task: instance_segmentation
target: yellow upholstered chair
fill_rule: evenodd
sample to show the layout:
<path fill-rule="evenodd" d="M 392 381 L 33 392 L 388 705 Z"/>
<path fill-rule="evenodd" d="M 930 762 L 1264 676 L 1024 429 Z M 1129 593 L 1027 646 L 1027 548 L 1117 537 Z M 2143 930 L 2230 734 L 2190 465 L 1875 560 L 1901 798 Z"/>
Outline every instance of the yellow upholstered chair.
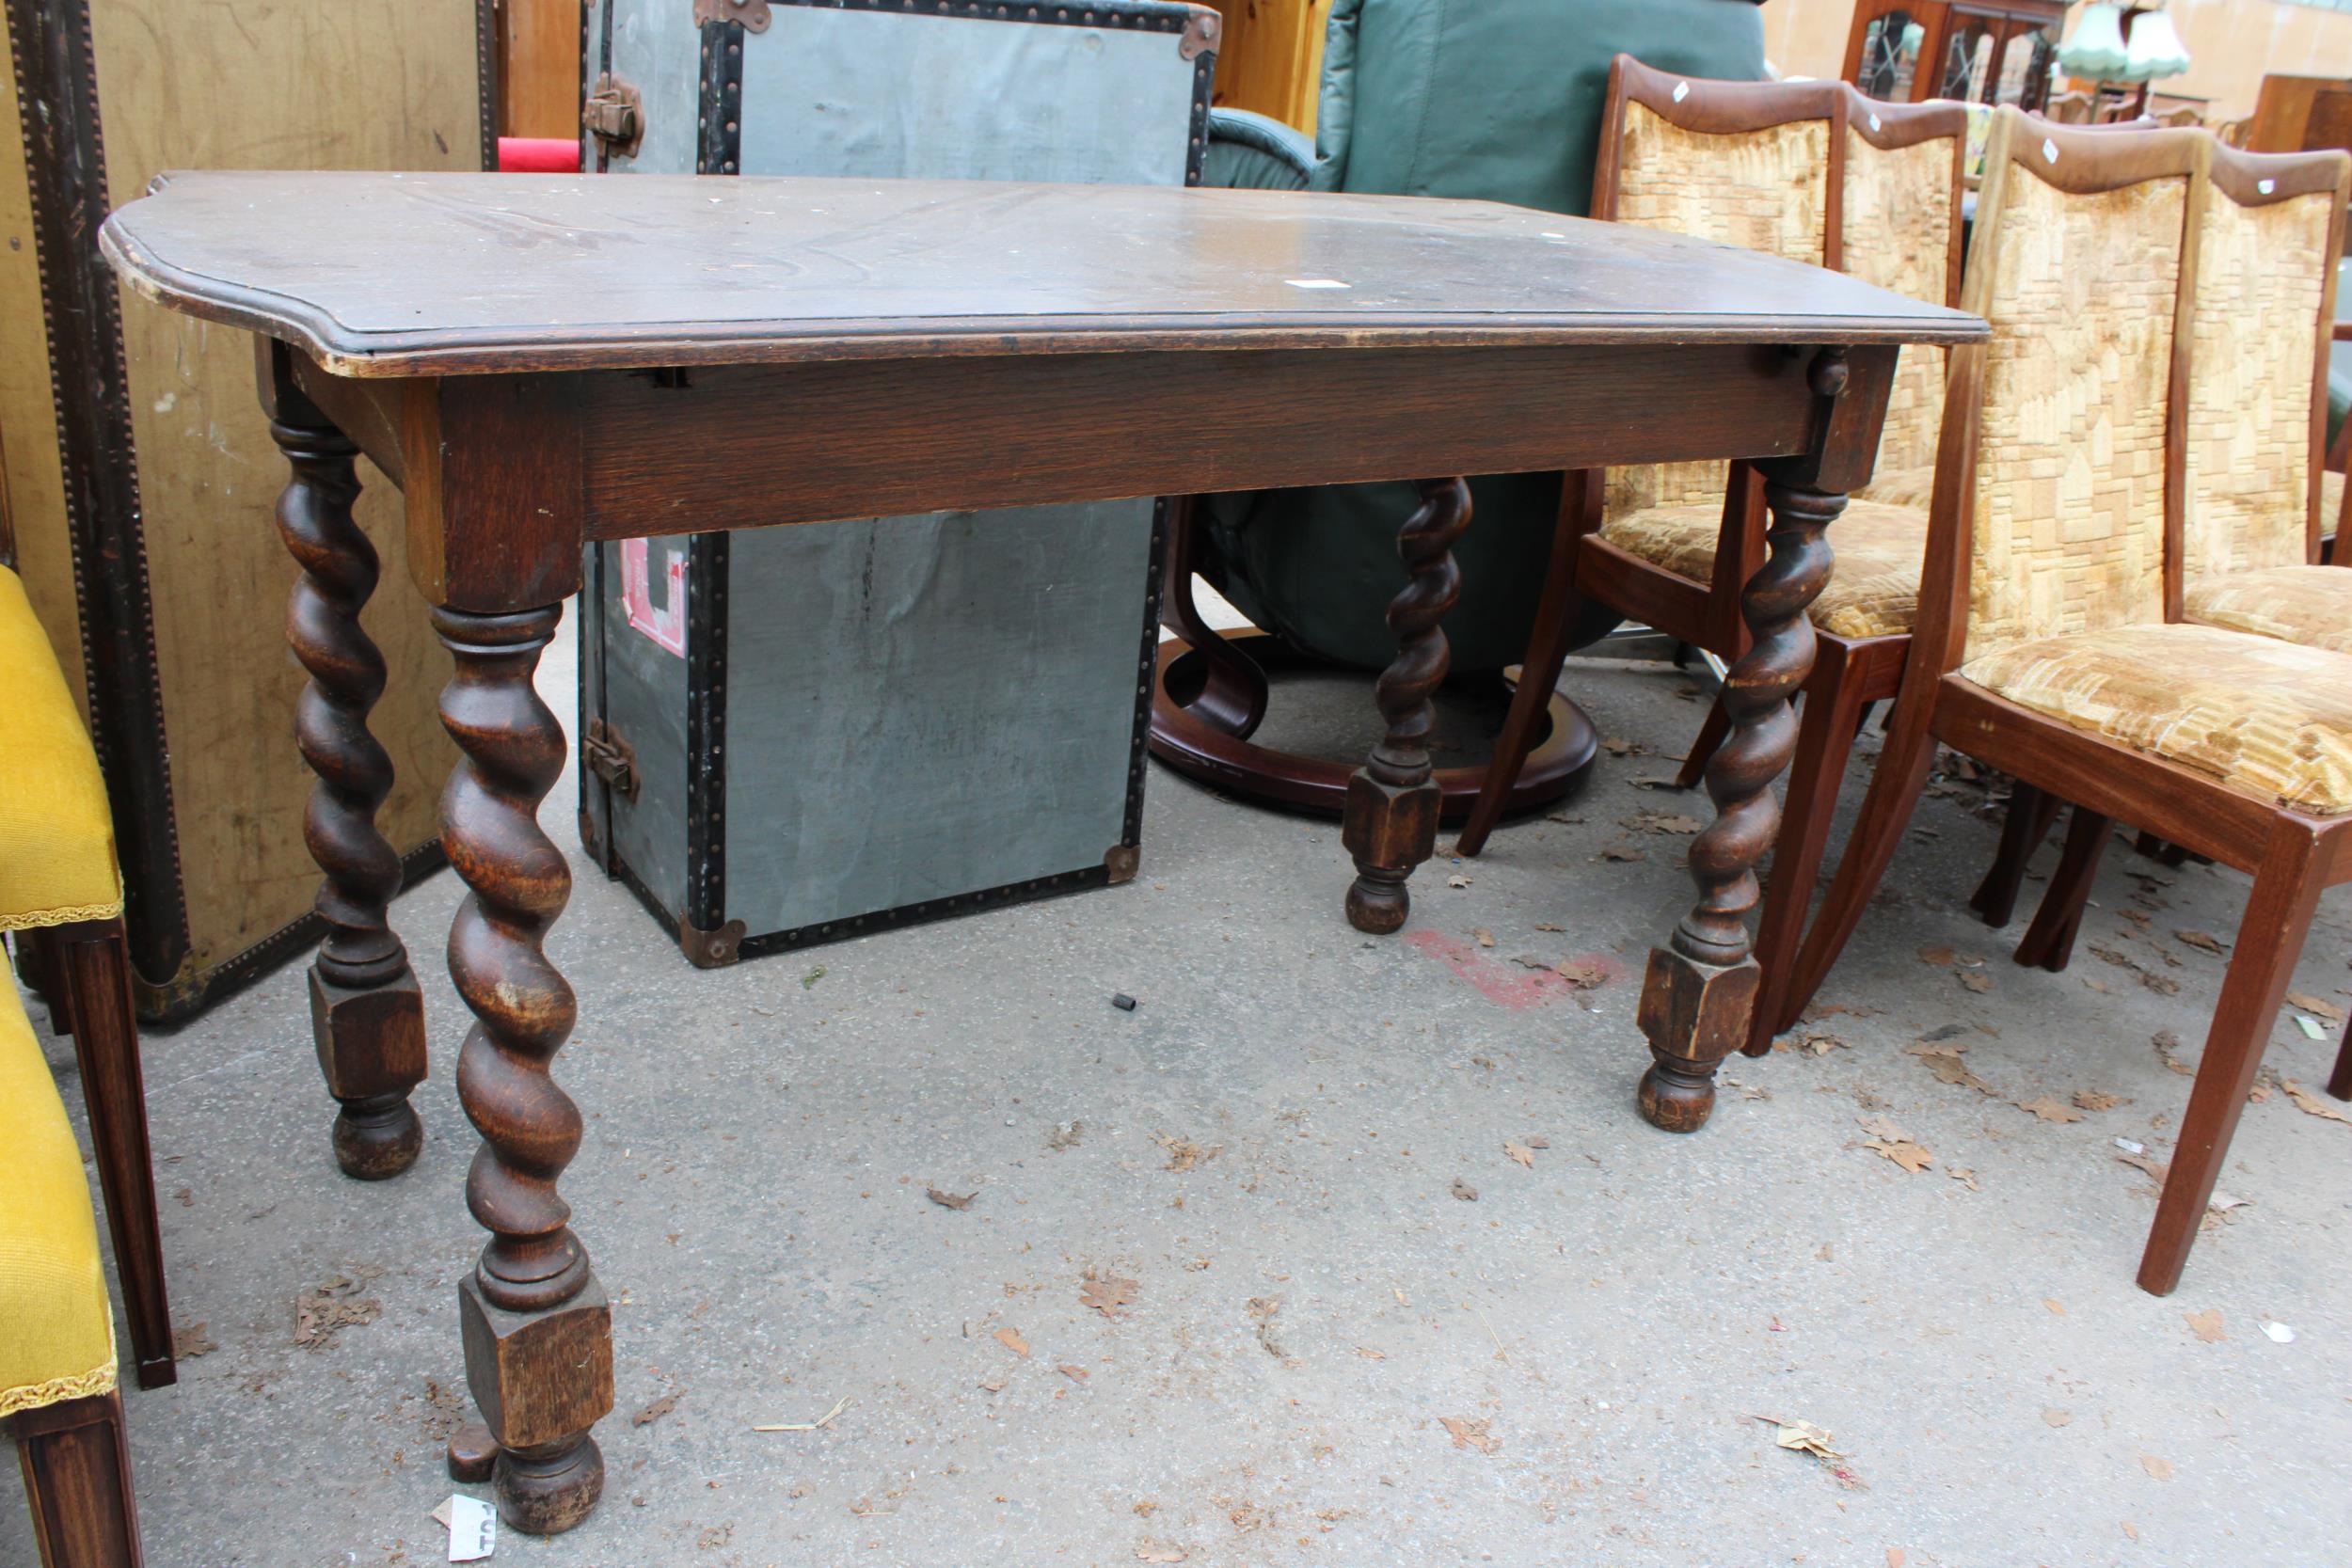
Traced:
<path fill-rule="evenodd" d="M 1857 923 L 1899 844 L 1940 739 L 2078 809 L 2065 870 L 2078 869 L 2121 817 L 2255 879 L 2137 1278 L 2158 1295 L 2176 1286 L 2323 887 L 2352 876 L 2352 657 L 2180 620 L 2167 592 L 2185 478 L 2187 380 L 2210 138 L 2193 130 L 2100 132 L 2061 128 L 2005 107 L 1995 114 L 1963 306 L 1992 322 L 1992 341 L 1955 351 L 1913 653 L 1871 789 L 1782 1006 L 1800 1008 Z"/>
<path fill-rule="evenodd" d="M 1719 83 L 1679 78 L 1621 56 L 1614 69 L 1595 188 L 1595 214 L 1681 230 L 1841 269 L 1893 292 L 1950 305 L 1960 289 L 1968 110 L 1956 103 L 1893 104 L 1868 99 L 1840 83 Z M 1776 999 L 1797 950 L 1856 728 L 1869 705 L 1894 696 L 1910 645 L 1944 406 L 1945 351 L 1907 348 L 1898 362 L 1874 476 L 1827 531 L 1836 564 L 1808 612 L 1818 639 L 1755 949 L 1762 975 L 1748 1050 L 1769 1049 Z M 1545 598 L 1510 714 L 1457 845 L 1465 856 L 1481 851 L 1535 734 L 1581 600 L 1592 598 L 1729 661 L 1747 647 L 1740 592 L 1766 558 L 1762 489 L 1745 465 L 1715 463 L 1611 470 L 1604 485 L 1571 475 Z M 1727 730 L 1720 703 L 1711 709 L 1677 782 L 1692 786 Z"/>
<path fill-rule="evenodd" d="M 52 1020 L 72 1032 L 141 1387 L 174 1382 L 171 1338 L 122 913 L 123 900 L 109 809 L 98 764 L 61 671 L 15 570 L 4 464 L 0 464 L 0 931 L 11 934 L 21 966 L 49 1001 Z"/>
<path fill-rule="evenodd" d="M 41 1561 L 57 1568 L 129 1568 L 140 1560 L 109 1305 L 81 1155 L 52 1077 L 12 981 L 0 974 L 0 1423 L 17 1442 Z"/>

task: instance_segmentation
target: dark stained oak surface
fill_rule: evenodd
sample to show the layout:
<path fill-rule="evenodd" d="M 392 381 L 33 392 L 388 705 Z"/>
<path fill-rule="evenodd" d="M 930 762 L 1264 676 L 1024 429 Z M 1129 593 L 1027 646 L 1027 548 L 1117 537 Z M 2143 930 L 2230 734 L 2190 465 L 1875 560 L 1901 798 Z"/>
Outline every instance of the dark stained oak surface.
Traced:
<path fill-rule="evenodd" d="M 678 176 L 608 179 L 509 175 L 207 171 L 168 175 L 104 224 L 102 248 L 135 290 L 171 307 L 294 342 L 340 375 L 393 375 L 1125 349 L 1720 342 L 1956 343 L 1985 336 L 1980 321 L 1816 268 L 1684 237 L 1482 202 L 1250 190 Z"/>

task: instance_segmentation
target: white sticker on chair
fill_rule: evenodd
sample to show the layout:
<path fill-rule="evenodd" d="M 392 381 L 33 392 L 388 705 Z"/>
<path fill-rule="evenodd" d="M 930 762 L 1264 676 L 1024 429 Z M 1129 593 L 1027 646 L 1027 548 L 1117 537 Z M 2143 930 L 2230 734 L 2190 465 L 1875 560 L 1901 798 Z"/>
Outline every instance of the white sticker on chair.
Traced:
<path fill-rule="evenodd" d="M 2274 179 L 2265 178 L 2258 182 L 2257 188 L 2260 194 L 2266 197 L 2276 193 L 2276 182 Z"/>
<path fill-rule="evenodd" d="M 2054 142 L 2045 138 L 2041 150 L 2046 162 L 2054 165 L 2058 159 L 2058 150 Z"/>
<path fill-rule="evenodd" d="M 1883 122 L 1879 114 L 1872 112 L 1868 118 L 1869 129 L 1874 133 L 1881 132 Z"/>
<path fill-rule="evenodd" d="M 1673 101 L 1677 103 L 1682 102 L 1689 96 L 1691 89 L 1690 85 L 1686 80 L 1678 83 L 1672 95 Z"/>
<path fill-rule="evenodd" d="M 1345 290 L 1353 287 L 1343 281 L 1325 278 L 1294 278 L 1285 280 L 1288 285 L 1295 288 L 1311 290 Z"/>

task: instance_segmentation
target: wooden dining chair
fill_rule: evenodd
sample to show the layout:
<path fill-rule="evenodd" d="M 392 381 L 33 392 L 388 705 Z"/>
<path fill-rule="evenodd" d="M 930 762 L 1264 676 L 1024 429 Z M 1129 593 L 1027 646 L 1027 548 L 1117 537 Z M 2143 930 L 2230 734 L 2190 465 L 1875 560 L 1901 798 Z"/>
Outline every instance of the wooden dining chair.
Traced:
<path fill-rule="evenodd" d="M 2003 107 L 1992 130 L 1964 306 L 1993 323 L 1991 342 L 1955 351 L 1915 645 L 1876 775 L 1786 1001 L 1801 1005 L 1858 920 L 1894 853 L 1941 740 L 2055 797 L 2077 802 L 2083 826 L 2127 819 L 2255 879 L 2137 1276 L 2143 1289 L 2165 1295 L 2177 1284 L 2322 888 L 2352 878 L 2352 657 L 2178 619 L 2168 590 L 2168 542 L 2177 542 L 2191 473 L 2188 373 L 2210 139 L 2192 131 L 2094 133 L 2054 126 Z"/>
<path fill-rule="evenodd" d="M 2210 141 L 2190 284 L 2181 515 L 2164 564 L 2168 616 L 2352 655 L 2352 571 L 2321 562 L 2321 542 L 2342 505 L 2341 483 L 2329 486 L 2324 462 L 2328 364 L 2338 277 L 2335 247 L 2352 184 L 2352 158 L 2339 151 L 2271 155 L 2245 153 Z M 2018 963 L 2056 971 L 2067 963 L 2109 833 L 2090 813 L 2071 825 L 2061 858 L 2015 956 Z M 2027 788 L 2012 800 L 1998 856 L 1985 884 L 2014 891 L 2027 859 L 2048 833 L 2056 798 Z M 2352 1032 L 2335 1077 L 2352 1075 Z"/>
<path fill-rule="evenodd" d="M 1680 79 L 1618 57 L 1596 185 L 1597 215 L 1684 230 L 1837 267 L 1897 292 L 1950 304 L 1959 293 L 1967 111 L 1958 103 L 1887 104 L 1838 84 L 1730 84 Z M 1854 735 L 1869 705 L 1895 695 L 1910 638 L 1944 397 L 1944 353 L 1910 350 L 1898 364 L 1875 475 L 1829 531 L 1837 564 L 1810 611 L 1817 641 L 1755 949 L 1762 974 L 1747 1051 L 1769 1050 L 1779 990 L 1799 942 Z M 1536 627 L 1504 728 L 1457 847 L 1466 856 L 1483 850 L 1561 669 L 1581 601 L 1596 600 L 1729 661 L 1747 645 L 1739 594 L 1766 557 L 1761 491 L 1745 464 L 1611 470 L 1605 483 L 1571 474 Z M 1728 729 L 1720 702 L 1711 708 L 1677 782 L 1692 786 Z M 1765 198 L 1778 196 L 1777 222 L 1760 220 Z M 1747 194 L 1735 201 L 1719 195 L 1726 184 Z"/>

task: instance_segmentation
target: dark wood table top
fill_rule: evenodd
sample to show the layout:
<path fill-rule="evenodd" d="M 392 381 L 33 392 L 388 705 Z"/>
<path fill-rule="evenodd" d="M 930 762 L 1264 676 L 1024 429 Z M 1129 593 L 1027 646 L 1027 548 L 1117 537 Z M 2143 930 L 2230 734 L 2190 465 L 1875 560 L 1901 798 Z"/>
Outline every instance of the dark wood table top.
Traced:
<path fill-rule="evenodd" d="M 289 341 L 341 375 L 371 376 L 1109 350 L 1702 342 L 1955 343 L 1986 336 L 1981 321 L 1810 266 L 1672 234 L 1482 202 L 1290 192 L 1017 183 L 635 175 L 628 177 L 210 171 L 168 175 L 106 221 L 101 246 L 135 290 L 173 308 Z"/>

